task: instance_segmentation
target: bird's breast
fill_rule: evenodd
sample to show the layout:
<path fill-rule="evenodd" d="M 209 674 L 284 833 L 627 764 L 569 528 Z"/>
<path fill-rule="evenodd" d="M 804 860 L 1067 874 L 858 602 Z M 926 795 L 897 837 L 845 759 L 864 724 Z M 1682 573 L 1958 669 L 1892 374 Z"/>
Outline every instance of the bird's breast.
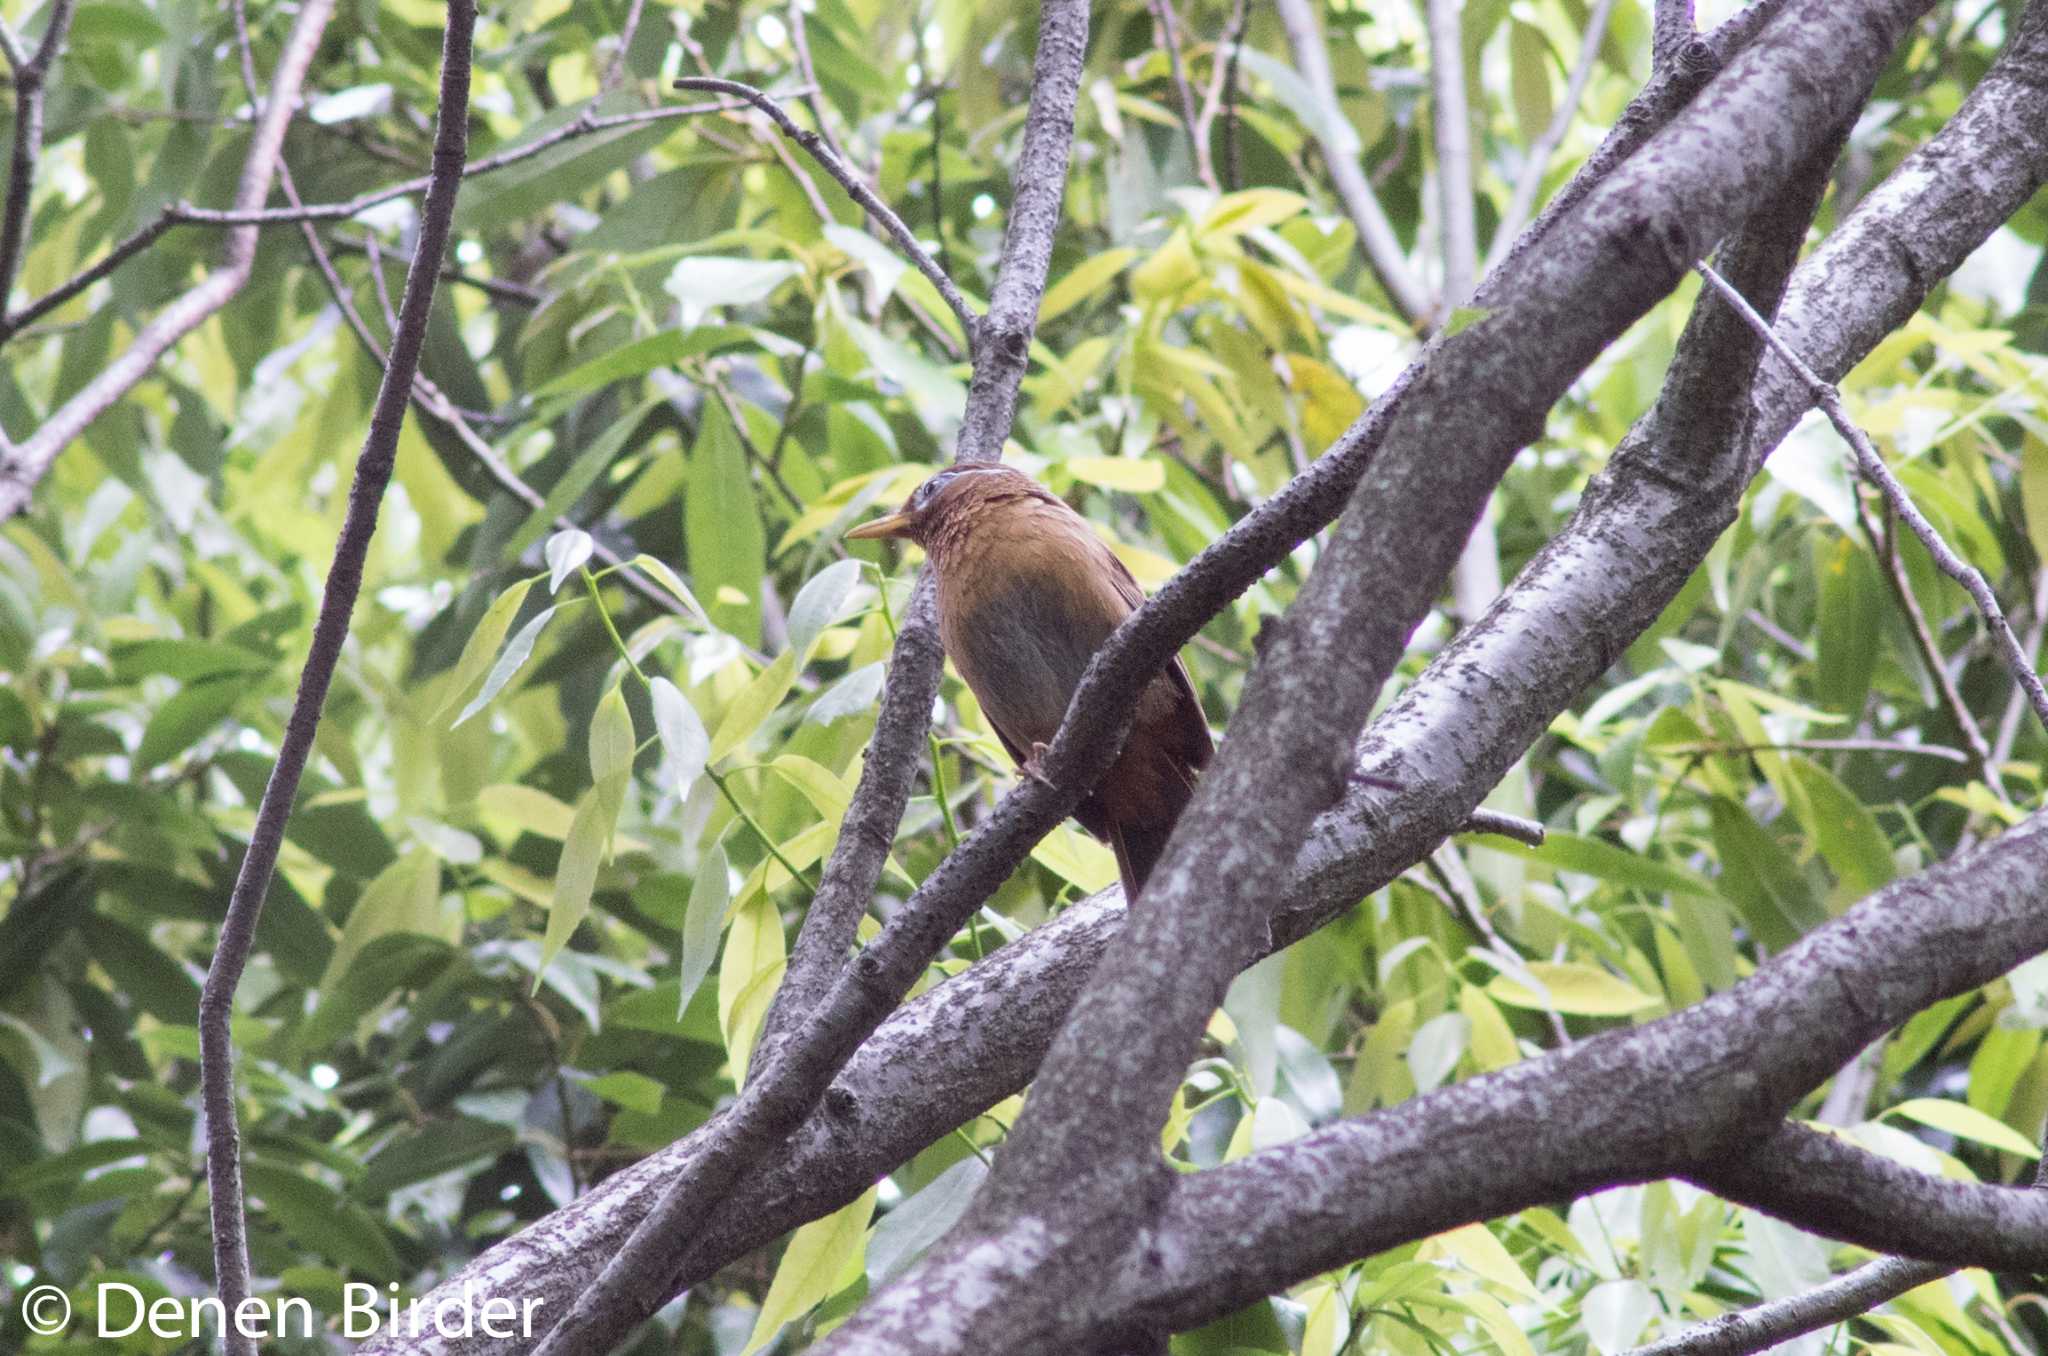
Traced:
<path fill-rule="evenodd" d="M 1026 754 L 1033 741 L 1050 741 L 1089 660 L 1130 609 L 1107 582 L 1094 577 L 1104 564 L 1091 556 L 1092 541 L 1074 542 L 1070 533 L 1054 528 L 1038 533 L 981 533 L 939 568 L 941 640 L 991 721 Z"/>

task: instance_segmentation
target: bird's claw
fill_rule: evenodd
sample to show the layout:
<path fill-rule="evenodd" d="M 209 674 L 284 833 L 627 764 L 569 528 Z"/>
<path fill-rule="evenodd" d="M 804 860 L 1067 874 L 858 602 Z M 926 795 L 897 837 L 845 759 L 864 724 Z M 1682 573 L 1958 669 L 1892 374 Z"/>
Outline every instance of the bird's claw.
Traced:
<path fill-rule="evenodd" d="M 1052 787 L 1054 783 L 1042 771 L 1042 760 L 1049 751 L 1049 746 L 1043 742 L 1033 742 L 1029 755 L 1024 759 L 1020 769 L 1025 776 L 1046 786 Z"/>

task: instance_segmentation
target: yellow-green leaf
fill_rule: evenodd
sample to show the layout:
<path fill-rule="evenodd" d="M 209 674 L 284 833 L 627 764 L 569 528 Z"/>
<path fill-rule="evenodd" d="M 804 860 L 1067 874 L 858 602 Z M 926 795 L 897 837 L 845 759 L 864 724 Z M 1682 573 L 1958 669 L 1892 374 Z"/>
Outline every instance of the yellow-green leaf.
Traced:
<path fill-rule="evenodd" d="M 1547 991 L 1547 995 L 1505 976 L 1496 976 L 1486 987 L 1486 992 L 1498 1002 L 1521 1008 L 1593 1016 L 1623 1016 L 1657 1005 L 1661 1000 L 1644 993 L 1624 981 L 1595 966 L 1571 962 L 1532 962 L 1526 967 L 1534 979 Z"/>
<path fill-rule="evenodd" d="M 1165 465 L 1155 458 L 1088 456 L 1067 459 L 1062 465 L 1076 479 L 1105 488 L 1132 493 L 1150 493 L 1162 489 L 1165 484 Z"/>
<path fill-rule="evenodd" d="M 512 584 L 490 605 L 472 633 L 449 677 L 444 680 L 443 698 L 431 716 L 434 721 L 440 721 L 488 670 L 507 634 L 511 624 L 536 579 L 529 578 Z"/>
<path fill-rule="evenodd" d="M 1883 1115 L 1903 1117 L 1950 1134 L 2030 1159 L 2039 1159 L 2041 1149 L 2027 1137 L 1998 1120 L 1963 1103 L 1935 1098 L 1915 1098 L 1888 1109 Z"/>
<path fill-rule="evenodd" d="M 1099 253 L 1077 265 L 1047 290 L 1041 303 L 1038 319 L 1040 326 L 1097 293 L 1138 256 L 1138 250 L 1127 247 L 1117 247 Z"/>
<path fill-rule="evenodd" d="M 786 952 L 781 917 L 767 894 L 756 891 L 747 896 L 733 917 L 728 933 L 719 978 L 718 1005 L 719 1019 L 736 1085 L 743 1085 L 755 1040 L 786 966 Z"/>
<path fill-rule="evenodd" d="M 792 651 L 785 650 L 749 682 L 727 710 L 712 740 L 708 758 L 709 763 L 716 764 L 750 738 L 780 703 L 794 681 L 798 656 Z"/>
<path fill-rule="evenodd" d="M 758 1313 L 756 1324 L 742 1356 L 750 1356 L 768 1345 L 784 1325 L 797 1319 L 842 1288 L 849 1273 L 856 1270 L 865 1251 L 866 1231 L 879 1190 L 873 1186 L 859 1198 L 831 1214 L 802 1226 L 792 1235 Z"/>
<path fill-rule="evenodd" d="M 1226 195 L 1218 200 L 1197 226 L 1197 234 L 1204 237 L 1231 237 L 1276 224 L 1297 215 L 1307 207 L 1307 200 L 1298 194 L 1273 188 L 1256 188 Z"/>
<path fill-rule="evenodd" d="M 440 894 L 440 860 L 431 850 L 417 846 L 386 867 L 363 891 L 349 915 L 319 985 L 324 992 L 345 974 L 351 961 L 371 942 L 388 934 L 406 932 L 441 938 L 452 944 L 460 939 L 460 913 L 442 910 Z"/>
<path fill-rule="evenodd" d="M 589 752 L 593 781 L 601 783 L 613 778 L 630 775 L 636 745 L 631 718 L 620 686 L 614 685 L 600 700 L 594 711 L 589 733 Z"/>
<path fill-rule="evenodd" d="M 608 854 L 611 837 L 624 798 L 626 776 L 618 775 L 595 784 L 580 800 L 558 862 L 554 889 L 542 945 L 540 971 L 560 952 L 587 913 L 600 866 Z M 542 979 L 537 971 L 535 979 L 536 991 Z"/>
<path fill-rule="evenodd" d="M 1133 272 L 1130 281 L 1131 290 L 1141 301 L 1154 302 L 1170 299 L 1187 286 L 1203 277 L 1203 269 L 1195 255 L 1191 239 L 1185 227 L 1176 229 L 1163 246 Z"/>
<path fill-rule="evenodd" d="M 801 755 L 785 754 L 779 756 L 769 764 L 770 768 L 796 788 L 825 819 L 836 821 L 842 817 L 851 799 L 852 787 L 847 781 L 815 761 Z"/>

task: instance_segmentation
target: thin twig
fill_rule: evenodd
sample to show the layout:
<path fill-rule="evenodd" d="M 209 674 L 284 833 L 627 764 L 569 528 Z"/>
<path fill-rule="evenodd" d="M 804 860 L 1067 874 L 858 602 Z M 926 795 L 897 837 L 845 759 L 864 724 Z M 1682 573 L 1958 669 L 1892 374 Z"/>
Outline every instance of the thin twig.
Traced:
<path fill-rule="evenodd" d="M 1485 263 L 1488 271 L 1501 261 L 1530 218 L 1549 161 L 1579 111 L 1580 102 L 1598 56 L 1615 0 L 1598 0 L 1588 18 L 1579 56 L 1570 74 L 1562 102 L 1558 104 L 1548 125 L 1530 148 L 1497 228 Z"/>
<path fill-rule="evenodd" d="M 416 177 L 344 201 L 273 209 L 240 205 L 228 210 L 203 209 L 181 202 L 166 205 L 154 219 L 111 248 L 108 254 L 44 296 L 0 320 L 0 342 L 72 298 L 146 248 L 171 228 L 182 224 L 235 227 L 287 224 L 312 220 L 344 220 L 386 202 L 425 191 L 431 177 Z M 571 139 L 617 128 L 730 110 L 738 106 L 722 102 L 696 105 L 670 106 L 605 116 L 596 116 L 594 103 L 576 119 L 516 147 L 478 161 L 469 167 L 466 177 L 485 174 L 515 164 Z"/>
<path fill-rule="evenodd" d="M 1469 298 L 1478 274 L 1470 118 L 1464 72 L 1461 0 L 1427 0 L 1432 108 L 1444 279 L 1434 318 L 1439 323 Z"/>
<path fill-rule="evenodd" d="M 449 0 L 442 77 L 442 115 L 436 141 L 434 180 L 425 205 L 419 255 L 430 262 L 408 284 L 405 327 L 371 419 L 300 683 L 221 926 L 199 1005 L 202 1097 L 206 1124 L 208 1176 L 217 1289 L 223 1305 L 235 1313 L 251 1293 L 234 1089 L 232 1019 L 234 996 L 255 941 L 256 930 L 303 770 L 316 735 L 322 707 L 345 641 L 382 495 L 392 472 L 410 376 L 419 362 L 434 285 L 434 264 L 448 237 L 466 142 L 470 49 L 475 13 L 473 0 Z M 272 75 L 272 94 L 252 151 L 237 202 L 260 202 L 274 172 L 293 100 L 331 11 L 331 0 L 306 0 Z M 254 1356 L 256 1346 L 240 1329 L 223 1333 L 228 1356 Z M 253 257 L 255 231 L 250 229 L 243 247 Z"/>
<path fill-rule="evenodd" d="M 1466 834 L 1489 834 L 1511 838 L 1532 847 L 1540 847 L 1545 840 L 1546 829 L 1539 821 L 1491 809 L 1479 808 L 1473 810 L 1458 832 Z"/>
<path fill-rule="evenodd" d="M 1337 100 L 1334 80 L 1321 31 L 1308 0 L 1274 0 L 1274 7 L 1286 31 L 1296 66 L 1322 113 L 1315 135 L 1329 175 L 1357 232 L 1361 255 L 1396 308 L 1410 320 L 1421 322 L 1431 314 L 1431 299 L 1411 268 L 1404 250 L 1359 163 L 1360 145 Z"/>
<path fill-rule="evenodd" d="M 645 0 L 632 0 L 619 35 L 617 49 L 602 79 L 600 89 L 607 91 L 616 89 L 624 76 L 629 51 L 643 14 Z"/>
<path fill-rule="evenodd" d="M 2002 766 L 2011 758 L 2016 741 L 2027 694 L 2016 683 L 1999 724 L 1993 747 L 1992 763 Z M 2044 634 L 2048 634 L 2048 563 L 2037 571 L 2032 603 L 2032 623 L 2025 644 L 2025 652 L 2030 658 L 2041 655 Z"/>
<path fill-rule="evenodd" d="M 803 96 L 803 100 L 826 144 L 841 161 L 849 166 L 853 164 L 852 158 L 837 138 L 825 116 L 821 85 L 818 79 L 809 46 L 803 0 L 787 6 L 787 27 L 800 76 L 808 90 Z"/>
<path fill-rule="evenodd" d="M 1199 116 L 1184 69 L 1178 19 L 1170 0 L 1148 0 L 1161 42 L 1168 56 L 1171 81 L 1176 93 L 1184 128 L 1189 138 L 1198 178 L 1213 191 L 1220 191 L 1206 138 L 1206 129 Z"/>
<path fill-rule="evenodd" d="M 1990 585 L 1980 570 L 1966 563 L 1948 545 L 1915 504 L 1860 428 L 1849 418 L 1837 388 L 1819 377 L 1712 267 L 1702 260 L 1695 268 L 1724 297 L 1808 387 L 1831 423 L 1854 451 L 1859 471 L 1880 490 L 1893 511 L 1905 521 L 1929 552 L 1937 567 L 1963 587 L 1975 604 L 1993 640 L 2043 725 L 2048 728 L 2048 692 L 2016 638 Z"/>
<path fill-rule="evenodd" d="M 46 83 L 73 17 L 75 0 L 54 0 L 42 41 L 33 56 L 24 59 L 21 41 L 9 30 L 5 30 L 5 52 L 14 69 L 15 101 L 14 134 L 4 209 L 0 209 L 0 313 L 4 313 L 24 252 L 35 169 L 41 150 Z"/>
<path fill-rule="evenodd" d="M 1956 726 L 1968 752 L 1973 772 L 2001 801 L 2007 798 L 1980 727 L 1961 694 L 1944 661 L 1932 629 L 1905 572 L 1893 529 L 1894 517 L 1886 504 L 1882 529 L 1872 523 L 1859 494 L 1855 505 L 1858 521 L 1882 567 L 1885 581 L 1907 622 L 1916 649 L 1936 688 L 1939 700 Z"/>
<path fill-rule="evenodd" d="M 1866 1264 L 1808 1291 L 1720 1316 L 1629 1352 L 1624 1356 L 1744 1356 L 1858 1316 L 1897 1296 L 1949 1274 L 1952 1267 L 1888 1256 Z"/>
<path fill-rule="evenodd" d="M 1220 110 L 1224 117 L 1224 166 L 1221 190 L 1235 192 L 1239 182 L 1236 108 L 1238 60 L 1241 41 L 1247 19 L 1247 0 L 1234 0 L 1231 15 L 1211 57 L 1211 77 L 1195 127 L 1196 144 L 1205 148 L 1210 145 L 1211 128 Z"/>
<path fill-rule="evenodd" d="M 881 201 L 846 161 L 826 146 L 819 134 L 799 127 L 777 100 L 758 89 L 738 82 L 708 76 L 680 78 L 673 83 L 676 88 L 721 93 L 746 100 L 769 117 L 783 134 L 807 151 L 885 233 L 934 286 L 962 324 L 971 352 L 977 347 L 978 318 L 954 283 L 893 210 Z"/>
<path fill-rule="evenodd" d="M 506 279 L 478 276 L 451 264 L 443 267 L 440 276 L 443 280 L 467 286 L 482 291 L 495 298 L 524 306 L 537 307 L 549 301 L 549 293 L 530 285 Z M 336 236 L 329 241 L 333 247 L 346 252 L 363 254 L 382 253 L 374 248 L 374 237 L 359 239 Z M 409 258 L 385 256 L 385 261 L 403 267 L 409 266 Z"/>
<path fill-rule="evenodd" d="M 143 325 L 125 350 L 101 366 L 98 373 L 0 461 L 0 522 L 22 510 L 60 451 L 147 376 L 170 347 L 220 309 L 244 286 L 252 270 L 257 244 L 257 229 L 245 226 L 227 233 L 220 265 Z M 250 139 L 233 200 L 238 208 L 258 207 L 267 196 L 297 93 L 332 5 L 331 0 L 306 0 L 271 78 L 272 94 Z M 308 26 L 308 13 L 320 21 Z"/>
<path fill-rule="evenodd" d="M 1726 756 L 1772 751 L 1862 752 L 1888 753 L 1905 756 L 1929 756 L 1967 765 L 1972 759 L 1964 751 L 1941 745 L 1909 743 L 1879 739 L 1844 738 L 1787 740 L 1765 743 L 1703 741 L 1656 746 L 1658 753 L 1693 755 Z"/>

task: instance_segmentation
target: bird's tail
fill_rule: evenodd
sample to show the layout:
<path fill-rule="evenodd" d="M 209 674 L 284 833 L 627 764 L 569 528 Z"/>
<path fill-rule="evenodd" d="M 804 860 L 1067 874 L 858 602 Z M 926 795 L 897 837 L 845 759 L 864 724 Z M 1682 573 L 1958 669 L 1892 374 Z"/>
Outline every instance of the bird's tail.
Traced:
<path fill-rule="evenodd" d="M 1118 867 L 1126 902 L 1134 902 L 1163 853 L 1174 826 L 1173 820 L 1161 824 L 1149 825 L 1118 823 L 1113 825 L 1109 837 Z"/>

